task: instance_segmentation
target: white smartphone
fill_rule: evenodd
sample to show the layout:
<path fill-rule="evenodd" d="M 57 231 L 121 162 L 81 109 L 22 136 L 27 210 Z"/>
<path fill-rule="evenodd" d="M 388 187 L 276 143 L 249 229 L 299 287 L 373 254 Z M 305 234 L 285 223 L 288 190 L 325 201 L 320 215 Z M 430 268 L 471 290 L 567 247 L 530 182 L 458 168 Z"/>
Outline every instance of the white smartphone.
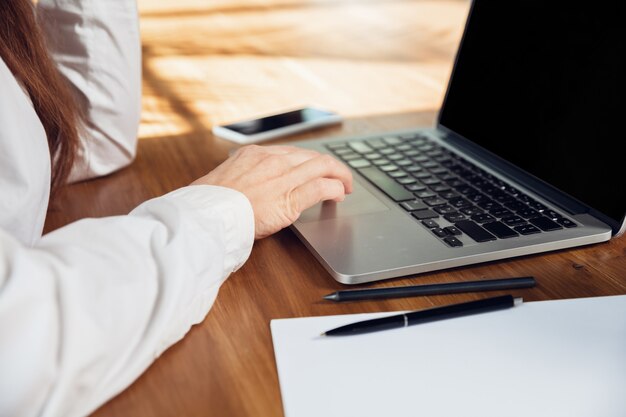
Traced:
<path fill-rule="evenodd" d="M 228 140 L 243 144 L 254 143 L 276 138 L 295 133 L 313 129 L 319 127 L 340 123 L 343 119 L 337 114 L 330 111 L 312 107 L 303 108 L 253 119 L 220 126 L 214 126 L 212 130 L 215 135 Z"/>

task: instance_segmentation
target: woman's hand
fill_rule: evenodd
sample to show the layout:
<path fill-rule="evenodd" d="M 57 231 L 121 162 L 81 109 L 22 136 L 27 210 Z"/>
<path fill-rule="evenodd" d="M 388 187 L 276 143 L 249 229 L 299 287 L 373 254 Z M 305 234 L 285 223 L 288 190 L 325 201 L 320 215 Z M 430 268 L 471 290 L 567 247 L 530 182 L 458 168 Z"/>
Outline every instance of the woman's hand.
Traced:
<path fill-rule="evenodd" d="M 349 169 L 335 158 L 313 151 L 287 146 L 263 146 L 250 145 L 239 149 L 228 159 L 208 174 L 191 183 L 228 187 L 242 192 L 251 202 L 255 217 L 255 238 L 259 239 L 270 235 L 292 224 L 300 215 L 302 211 L 324 200 L 342 201 L 346 194 L 352 193 L 352 175 Z"/>

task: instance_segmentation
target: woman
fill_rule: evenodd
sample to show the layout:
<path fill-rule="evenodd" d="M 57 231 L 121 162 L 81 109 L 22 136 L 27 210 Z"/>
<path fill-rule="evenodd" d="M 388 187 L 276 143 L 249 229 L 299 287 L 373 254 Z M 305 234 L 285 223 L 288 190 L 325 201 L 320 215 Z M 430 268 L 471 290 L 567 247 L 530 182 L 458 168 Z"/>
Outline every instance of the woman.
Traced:
<path fill-rule="evenodd" d="M 333 159 L 290 147 L 245 147 L 212 172 L 181 189 L 142 204 L 126 216 L 82 220 L 41 237 L 49 195 L 65 183 L 107 174 L 128 164 L 134 156 L 140 105 L 140 49 L 136 7 L 133 0 L 39 0 L 35 9 L 30 0 L 2 0 L 0 8 L 0 416 L 84 416 L 129 385 L 168 347 L 180 339 L 192 325 L 203 319 L 213 303 L 221 283 L 247 260 L 254 239 L 269 235 L 292 223 L 302 210 L 322 200 L 342 200 L 351 190 L 351 172 Z"/>

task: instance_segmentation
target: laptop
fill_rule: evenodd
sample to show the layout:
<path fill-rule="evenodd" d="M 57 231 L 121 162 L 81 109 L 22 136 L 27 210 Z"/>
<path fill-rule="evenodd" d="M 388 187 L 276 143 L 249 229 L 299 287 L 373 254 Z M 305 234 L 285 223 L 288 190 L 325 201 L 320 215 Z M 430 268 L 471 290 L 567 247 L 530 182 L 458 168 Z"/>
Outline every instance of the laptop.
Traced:
<path fill-rule="evenodd" d="M 472 5 L 436 126 L 348 138 L 335 138 L 296 142 L 298 146 L 332 154 L 350 166 L 354 174 L 354 192 L 341 203 L 325 202 L 306 210 L 291 228 L 335 279 L 343 284 L 356 284 L 608 241 L 625 230 L 626 196 L 626 172 L 617 146 L 626 139 L 624 132 L 626 53 L 624 45 L 626 15 L 622 1 L 599 7 L 574 3 L 558 8 L 544 1 L 504 2 L 497 0 L 475 0 Z"/>

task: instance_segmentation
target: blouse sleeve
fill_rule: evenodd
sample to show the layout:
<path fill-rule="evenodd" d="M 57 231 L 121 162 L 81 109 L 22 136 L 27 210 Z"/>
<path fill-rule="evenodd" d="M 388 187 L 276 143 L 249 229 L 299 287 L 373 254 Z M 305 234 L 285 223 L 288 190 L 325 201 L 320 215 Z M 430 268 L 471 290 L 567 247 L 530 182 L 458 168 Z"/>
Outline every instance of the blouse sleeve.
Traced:
<path fill-rule="evenodd" d="M 0 416 L 85 416 L 129 385 L 168 347 L 183 337 L 190 327 L 204 318 L 214 301 L 221 283 L 248 258 L 254 238 L 254 223 L 252 209 L 247 199 L 237 191 L 220 187 L 198 185 L 186 187 L 143 204 L 126 216 L 81 220 L 46 235 L 32 249 L 23 245 L 0 229 Z"/>
<path fill-rule="evenodd" d="M 137 9 L 135 0 L 39 0 L 37 4 L 37 16 L 48 42 L 50 51 L 63 76 L 69 81 L 79 105 L 84 111 L 86 118 L 81 140 L 82 148 L 69 181 L 76 181 L 108 174 L 127 165 L 134 159 L 141 106 L 141 51 Z"/>

